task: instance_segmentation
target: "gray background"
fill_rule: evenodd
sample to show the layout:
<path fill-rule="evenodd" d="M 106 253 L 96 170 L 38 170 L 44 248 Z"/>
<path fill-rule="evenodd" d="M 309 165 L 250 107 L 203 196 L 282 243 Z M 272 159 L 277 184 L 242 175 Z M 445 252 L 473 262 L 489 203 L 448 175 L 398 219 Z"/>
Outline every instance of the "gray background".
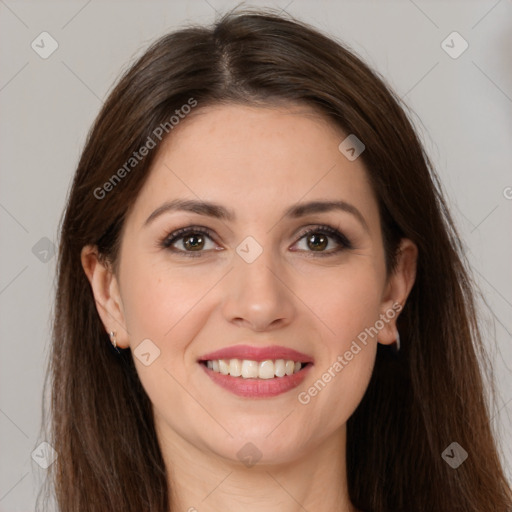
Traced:
<path fill-rule="evenodd" d="M 45 473 L 30 457 L 40 442 L 41 392 L 48 352 L 55 268 L 51 242 L 57 243 L 57 227 L 77 161 L 88 130 L 118 73 L 156 37 L 188 21 L 211 22 L 217 12 L 232 7 L 237 3 L 214 0 L 167 2 L 103 2 L 99 1 L 33 2 L 0 0 L 0 159 L 0 229 L 2 245 L 0 265 L 0 461 L 0 512 L 33 510 L 35 497 Z M 415 113 L 413 119 L 440 175 L 482 295 L 481 315 L 500 393 L 491 413 L 509 478 L 512 474 L 512 352 L 511 343 L 512 321 L 512 238 L 510 234 L 512 211 L 512 125 L 512 0 L 466 2 L 390 1 L 379 2 L 286 0 L 277 2 L 254 2 L 246 4 L 280 7 L 346 42 L 383 75 Z M 31 47 L 31 42 L 45 30 L 58 42 L 59 48 L 45 61 Z M 452 59 L 440 45 L 451 32 L 458 31 L 470 46 L 459 58 Z"/>

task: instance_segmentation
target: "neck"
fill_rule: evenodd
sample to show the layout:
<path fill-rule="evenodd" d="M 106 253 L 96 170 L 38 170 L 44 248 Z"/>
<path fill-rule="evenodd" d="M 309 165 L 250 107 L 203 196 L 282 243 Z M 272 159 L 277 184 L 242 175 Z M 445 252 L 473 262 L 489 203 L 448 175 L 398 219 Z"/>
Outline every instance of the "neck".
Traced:
<path fill-rule="evenodd" d="M 283 512 L 297 512 L 307 510 L 327 510 L 341 512 L 355 512 L 355 508 L 351 505 L 348 495 L 345 458 L 346 426 L 335 432 L 321 443 L 298 455 L 296 460 L 270 464 L 245 465 L 241 462 L 226 459 L 210 451 L 201 450 L 175 434 L 167 431 L 158 437 L 169 477 L 169 488 L 171 492 L 171 509 L 190 512 L 212 512 L 241 509 L 245 512 L 258 512 L 272 510 Z"/>

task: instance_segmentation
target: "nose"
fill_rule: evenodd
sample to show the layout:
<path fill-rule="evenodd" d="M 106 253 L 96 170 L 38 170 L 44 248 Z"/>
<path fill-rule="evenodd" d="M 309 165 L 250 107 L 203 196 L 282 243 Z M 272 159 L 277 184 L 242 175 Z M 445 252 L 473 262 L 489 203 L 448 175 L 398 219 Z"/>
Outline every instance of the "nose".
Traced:
<path fill-rule="evenodd" d="M 292 321 L 295 314 L 294 295 L 287 282 L 285 269 L 273 257 L 271 250 L 263 250 L 262 254 L 254 262 L 248 263 L 235 253 L 234 259 L 234 268 L 224 279 L 225 295 L 222 310 L 225 319 L 229 322 L 256 331 L 266 331 L 284 327 Z"/>

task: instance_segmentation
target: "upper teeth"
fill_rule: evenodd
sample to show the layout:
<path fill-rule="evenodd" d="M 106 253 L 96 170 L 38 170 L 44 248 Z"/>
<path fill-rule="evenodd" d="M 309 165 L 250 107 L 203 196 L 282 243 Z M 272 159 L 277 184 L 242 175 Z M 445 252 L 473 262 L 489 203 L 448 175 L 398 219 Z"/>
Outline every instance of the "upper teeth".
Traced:
<path fill-rule="evenodd" d="M 236 377 L 251 378 L 270 379 L 275 377 L 283 377 L 298 372 L 301 368 L 301 363 L 283 359 L 259 361 L 234 359 L 229 360 L 222 359 L 218 360 L 207 360 L 207 368 L 225 375 L 230 375 Z"/>

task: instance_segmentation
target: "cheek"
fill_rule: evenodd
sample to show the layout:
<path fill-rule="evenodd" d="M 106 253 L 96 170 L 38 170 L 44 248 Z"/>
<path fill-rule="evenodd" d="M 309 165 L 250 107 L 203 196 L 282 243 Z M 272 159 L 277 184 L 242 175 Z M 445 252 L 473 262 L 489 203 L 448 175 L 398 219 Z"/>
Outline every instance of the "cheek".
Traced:
<path fill-rule="evenodd" d="M 357 408 L 365 393 L 371 377 L 375 360 L 376 344 L 369 344 L 365 346 L 360 343 L 360 347 L 339 354 L 334 363 L 325 368 L 318 376 L 314 383 L 301 396 L 300 404 L 309 409 L 310 416 L 315 418 L 315 423 L 312 427 L 313 432 L 318 429 L 322 429 L 326 432 L 334 431 L 347 422 Z"/>
<path fill-rule="evenodd" d="M 190 381 L 197 377 L 195 372 L 200 371 L 187 360 L 189 347 L 199 332 L 204 326 L 204 319 L 208 317 L 208 300 L 201 300 L 215 282 L 212 273 L 192 278 L 194 270 L 170 270 L 170 264 L 153 264 L 142 256 L 136 257 L 133 253 L 123 261 L 124 269 L 123 305 L 130 343 L 138 376 L 155 409 L 166 416 L 168 422 L 185 437 L 187 433 L 187 421 L 177 420 L 171 412 L 177 409 L 182 411 L 185 418 L 201 417 L 204 412 L 185 390 L 192 389 Z M 150 364 L 146 366 L 138 356 L 140 343 L 148 338 L 156 347 L 149 346 Z"/>
<path fill-rule="evenodd" d="M 313 313 L 320 319 L 317 323 L 323 335 L 317 339 L 324 345 L 318 353 L 320 357 L 315 361 L 314 376 L 307 386 L 302 388 L 298 396 L 298 403 L 311 413 L 311 432 L 323 425 L 326 431 L 333 430 L 348 420 L 360 402 L 367 388 L 373 369 L 376 354 L 378 334 L 375 330 L 376 321 L 379 321 L 382 277 L 372 266 L 359 265 L 339 269 L 328 280 L 316 279 L 317 287 L 310 287 L 307 304 Z"/>
<path fill-rule="evenodd" d="M 328 273 L 312 273 L 297 283 L 299 295 L 319 322 L 326 328 L 322 330 L 326 335 L 326 343 L 332 349 L 342 350 L 346 344 L 366 328 L 372 326 L 378 318 L 381 305 L 382 275 L 367 261 L 361 261 L 359 265 L 349 265 L 341 267 Z"/>
<path fill-rule="evenodd" d="M 340 334 L 324 340 L 325 347 L 321 358 L 315 362 L 314 373 L 305 386 L 300 389 L 297 395 L 298 407 L 302 409 L 301 415 L 307 418 L 308 430 L 311 434 L 318 431 L 327 434 L 334 432 L 350 418 L 360 403 L 365 393 L 372 375 L 377 349 L 376 339 L 366 335 L 364 329 L 371 323 L 366 323 L 359 318 L 350 318 L 349 316 L 339 315 L 336 326 L 340 328 Z"/>
<path fill-rule="evenodd" d="M 169 265 L 151 264 L 143 256 L 138 258 L 127 258 L 124 263 L 125 276 L 123 291 L 123 303 L 126 322 L 131 344 L 136 344 L 142 338 L 154 339 L 156 344 L 163 343 L 165 339 L 174 339 L 173 346 L 179 339 L 174 335 L 183 325 L 190 324 L 189 315 L 192 311 L 196 316 L 201 309 L 199 306 L 201 297 L 211 288 L 212 275 L 194 276 L 186 271 L 171 271 Z"/>

